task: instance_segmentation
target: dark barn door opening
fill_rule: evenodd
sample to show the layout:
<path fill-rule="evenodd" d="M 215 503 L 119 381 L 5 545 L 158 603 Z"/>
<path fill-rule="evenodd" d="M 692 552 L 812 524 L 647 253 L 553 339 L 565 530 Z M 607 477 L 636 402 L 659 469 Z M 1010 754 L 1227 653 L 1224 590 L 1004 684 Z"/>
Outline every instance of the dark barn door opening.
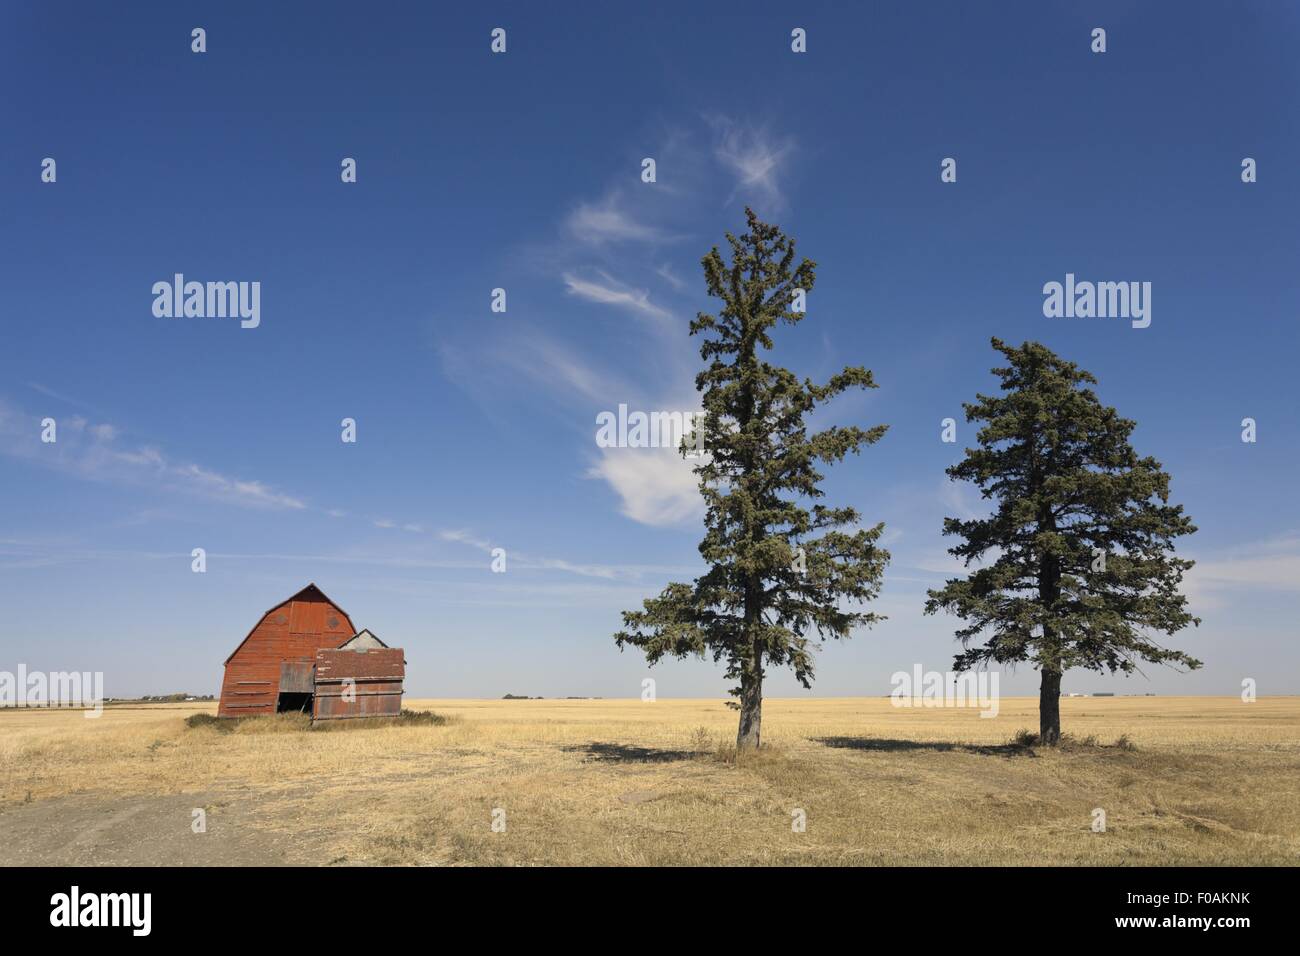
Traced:
<path fill-rule="evenodd" d="M 304 712 L 311 715 L 313 697 L 315 689 L 314 674 L 314 664 L 310 661 L 282 661 L 276 709 L 277 713 L 294 712 Z"/>
<path fill-rule="evenodd" d="M 290 693 L 279 693 L 277 704 L 277 713 L 296 712 L 304 712 L 310 714 L 312 710 L 312 694 L 304 693 Z"/>

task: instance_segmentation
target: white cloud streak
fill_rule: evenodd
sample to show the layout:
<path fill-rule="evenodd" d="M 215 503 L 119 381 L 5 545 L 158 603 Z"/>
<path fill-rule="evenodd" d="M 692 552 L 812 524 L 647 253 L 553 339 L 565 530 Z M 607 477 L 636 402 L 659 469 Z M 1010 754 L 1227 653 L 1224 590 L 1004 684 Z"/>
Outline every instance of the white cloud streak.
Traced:
<path fill-rule="evenodd" d="M 299 510 L 307 507 L 300 499 L 281 492 L 260 481 L 236 478 L 197 464 L 175 461 L 155 446 L 147 445 L 121 448 L 117 443 L 121 429 L 109 423 L 93 423 L 80 416 L 57 419 L 56 442 L 48 443 L 41 441 L 41 416 L 27 414 L 0 400 L 0 454 L 39 464 L 82 479 L 143 486 L 193 495 L 244 507 Z"/>
<path fill-rule="evenodd" d="M 571 295 L 600 304 L 609 305 L 628 310 L 640 316 L 659 322 L 671 320 L 671 314 L 665 309 L 650 302 L 648 290 L 630 288 L 604 272 L 597 273 L 602 282 L 582 278 L 567 271 L 563 276 L 567 291 Z"/>
<path fill-rule="evenodd" d="M 793 148 L 792 141 L 775 139 L 763 128 L 751 127 L 725 117 L 713 117 L 711 121 L 716 135 L 714 155 L 718 162 L 734 176 L 736 182 L 728 202 L 738 197 L 744 202 L 761 205 L 772 211 L 783 209 L 786 205 L 779 178 L 783 168 Z"/>
<path fill-rule="evenodd" d="M 664 242 L 673 238 L 660 229 L 637 220 L 623 205 L 620 194 L 616 192 L 596 203 L 580 202 L 564 221 L 567 231 L 576 238 L 584 242 L 595 244 L 615 242 Z"/>

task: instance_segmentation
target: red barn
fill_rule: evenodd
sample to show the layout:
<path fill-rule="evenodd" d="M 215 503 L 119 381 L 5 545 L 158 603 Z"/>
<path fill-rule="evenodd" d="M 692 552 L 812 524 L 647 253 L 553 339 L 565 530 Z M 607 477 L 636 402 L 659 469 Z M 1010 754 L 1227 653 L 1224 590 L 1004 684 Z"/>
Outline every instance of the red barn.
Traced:
<path fill-rule="evenodd" d="M 348 615 L 313 583 L 266 612 L 227 660 L 217 716 L 236 717 L 290 711 L 307 711 L 319 720 L 331 717 L 394 715 L 400 712 L 404 664 L 401 649 L 389 649 L 368 633 L 345 653 L 331 653 L 326 695 L 334 699 L 346 690 L 342 700 L 331 700 L 325 713 L 316 714 L 320 703 L 317 692 L 318 651 L 338 649 L 360 637 Z"/>

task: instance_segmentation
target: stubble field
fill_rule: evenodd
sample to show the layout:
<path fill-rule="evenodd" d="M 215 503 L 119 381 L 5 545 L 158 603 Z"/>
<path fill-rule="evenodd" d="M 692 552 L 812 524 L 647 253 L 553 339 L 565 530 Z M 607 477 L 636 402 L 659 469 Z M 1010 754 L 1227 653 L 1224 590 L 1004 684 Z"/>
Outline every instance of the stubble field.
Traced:
<path fill-rule="evenodd" d="M 446 716 L 443 725 L 352 726 L 322 733 L 283 718 L 252 720 L 230 731 L 186 724 L 188 715 L 215 712 L 215 704 L 111 706 L 96 720 L 71 711 L 0 711 L 0 862 L 7 864 L 765 865 L 1047 864 L 1054 865 L 1297 864 L 1300 860 L 1300 698 L 1083 698 L 1062 700 L 1062 729 L 1074 739 L 1058 752 L 1013 743 L 1017 730 L 1037 727 L 1036 699 L 1003 699 L 998 717 L 983 720 L 975 710 L 894 708 L 887 699 L 767 700 L 764 713 L 765 753 L 735 759 L 735 714 L 716 700 L 406 701 L 406 707 Z M 1105 813 L 1105 832 L 1093 832 L 1098 807 Z M 201 810 L 206 832 L 194 833 L 195 810 Z M 799 810 L 807 821 L 802 833 L 792 826 Z"/>

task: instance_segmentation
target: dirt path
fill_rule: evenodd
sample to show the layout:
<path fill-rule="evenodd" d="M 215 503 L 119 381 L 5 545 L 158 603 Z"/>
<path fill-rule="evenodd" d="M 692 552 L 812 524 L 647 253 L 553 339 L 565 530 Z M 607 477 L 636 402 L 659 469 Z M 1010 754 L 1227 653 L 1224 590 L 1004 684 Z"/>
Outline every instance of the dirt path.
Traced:
<path fill-rule="evenodd" d="M 336 861 L 325 841 L 303 828 L 292 838 L 283 831 L 255 825 L 277 816 L 275 795 L 254 791 L 224 791 L 160 796 L 77 794 L 26 804 L 12 804 L 0 810 L 0 865 L 95 865 L 236 866 L 316 865 Z M 194 833 L 191 828 L 195 808 L 205 809 L 206 833 Z"/>

